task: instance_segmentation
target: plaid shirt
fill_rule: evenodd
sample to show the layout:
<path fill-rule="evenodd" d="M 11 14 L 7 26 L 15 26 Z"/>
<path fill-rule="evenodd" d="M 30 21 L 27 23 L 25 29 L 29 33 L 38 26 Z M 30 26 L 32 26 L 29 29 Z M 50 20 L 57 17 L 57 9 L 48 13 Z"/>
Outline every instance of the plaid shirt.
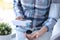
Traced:
<path fill-rule="evenodd" d="M 53 28 L 57 21 L 58 17 L 59 5 L 58 4 L 54 4 L 54 2 L 56 2 L 55 0 L 52 4 L 52 0 L 14 0 L 14 7 L 15 13 L 17 17 L 20 16 L 26 19 L 32 20 L 33 22 L 33 27 L 38 28 L 39 28 L 39 27 L 35 25 L 40 25 L 41 27 L 41 25 L 48 28 L 48 31 L 52 31 Z M 50 12 L 49 10 L 50 7 Z M 56 7 L 56 5 L 57 5 L 57 6 Z M 48 11 L 49 11 L 49 12 L 48 13 Z"/>

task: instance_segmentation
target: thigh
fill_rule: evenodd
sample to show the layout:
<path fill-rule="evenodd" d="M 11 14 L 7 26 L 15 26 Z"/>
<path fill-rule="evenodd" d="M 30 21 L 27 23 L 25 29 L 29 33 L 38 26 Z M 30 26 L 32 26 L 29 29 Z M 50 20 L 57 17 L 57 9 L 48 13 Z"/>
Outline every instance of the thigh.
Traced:
<path fill-rule="evenodd" d="M 16 40 L 28 40 L 25 35 L 24 31 L 20 28 L 16 28 Z"/>
<path fill-rule="evenodd" d="M 36 39 L 33 40 L 50 40 L 51 34 L 53 33 L 49 32 L 46 32 L 44 35 Z"/>

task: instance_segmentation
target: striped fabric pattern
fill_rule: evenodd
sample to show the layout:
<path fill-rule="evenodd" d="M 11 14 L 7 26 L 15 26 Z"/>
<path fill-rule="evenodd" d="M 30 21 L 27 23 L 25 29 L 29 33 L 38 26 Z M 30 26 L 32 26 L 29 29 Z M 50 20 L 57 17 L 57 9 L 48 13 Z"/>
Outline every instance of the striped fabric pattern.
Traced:
<path fill-rule="evenodd" d="M 60 0 L 52 0 L 53 3 L 60 3 Z"/>

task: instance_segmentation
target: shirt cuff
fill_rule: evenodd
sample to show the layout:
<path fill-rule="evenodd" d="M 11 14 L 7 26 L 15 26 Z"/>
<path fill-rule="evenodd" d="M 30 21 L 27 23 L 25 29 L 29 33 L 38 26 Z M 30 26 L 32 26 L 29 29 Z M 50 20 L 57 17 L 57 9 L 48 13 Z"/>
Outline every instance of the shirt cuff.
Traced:
<path fill-rule="evenodd" d="M 23 18 L 25 17 L 21 14 L 19 12 L 18 14 L 17 12 L 16 17 L 20 17 L 19 16 Z"/>
<path fill-rule="evenodd" d="M 56 24 L 56 21 L 55 20 L 51 18 L 52 19 L 48 19 L 48 20 L 44 22 L 43 26 L 47 28 L 49 30 L 46 30 L 52 32 L 53 29 L 55 24 Z"/>

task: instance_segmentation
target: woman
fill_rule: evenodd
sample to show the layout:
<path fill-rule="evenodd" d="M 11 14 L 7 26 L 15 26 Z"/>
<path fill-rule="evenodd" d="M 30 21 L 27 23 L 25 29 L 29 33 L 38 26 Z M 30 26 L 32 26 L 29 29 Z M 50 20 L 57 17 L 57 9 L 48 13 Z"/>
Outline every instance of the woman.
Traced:
<path fill-rule="evenodd" d="M 32 25 L 30 26 L 35 29 L 34 30 L 32 34 L 26 34 L 27 39 L 28 38 L 29 40 L 32 40 L 39 37 L 43 37 L 44 40 L 49 40 L 50 37 L 51 36 L 51 33 L 53 28 L 56 23 L 57 22 L 58 16 L 57 16 L 58 14 L 57 13 L 59 12 L 57 11 L 58 9 L 56 10 L 55 8 L 56 8 L 55 5 L 52 3 L 52 0 L 14 0 L 14 10 L 15 10 L 15 14 L 16 14 L 16 20 L 25 20 L 26 19 L 26 20 L 31 20 L 32 21 Z M 45 34 L 46 37 L 43 37 L 43 34 Z M 19 33 L 19 36 L 20 34 L 25 34 L 21 32 L 21 33 Z M 55 9 L 56 13 L 54 11 L 53 9 Z M 41 40 L 41 39 L 38 39 L 38 40 Z M 21 38 L 20 36 L 19 38 Z M 20 27 L 18 26 L 21 29 Z M 17 39 L 20 40 L 20 39 Z M 54 16 L 54 15 L 56 15 Z M 38 30 L 36 31 L 36 30 Z M 18 35 L 17 36 L 18 37 Z M 48 36 L 48 35 L 50 35 Z M 49 37 L 47 38 L 47 37 Z M 54 8 L 55 7 L 55 8 Z M 49 11 L 50 10 L 50 11 Z M 18 29 L 17 29 L 18 30 Z M 19 31 L 20 32 L 20 31 Z M 18 34 L 18 33 L 17 33 Z M 46 34 L 45 34 L 46 33 Z M 24 37 L 24 36 L 23 37 Z"/>

